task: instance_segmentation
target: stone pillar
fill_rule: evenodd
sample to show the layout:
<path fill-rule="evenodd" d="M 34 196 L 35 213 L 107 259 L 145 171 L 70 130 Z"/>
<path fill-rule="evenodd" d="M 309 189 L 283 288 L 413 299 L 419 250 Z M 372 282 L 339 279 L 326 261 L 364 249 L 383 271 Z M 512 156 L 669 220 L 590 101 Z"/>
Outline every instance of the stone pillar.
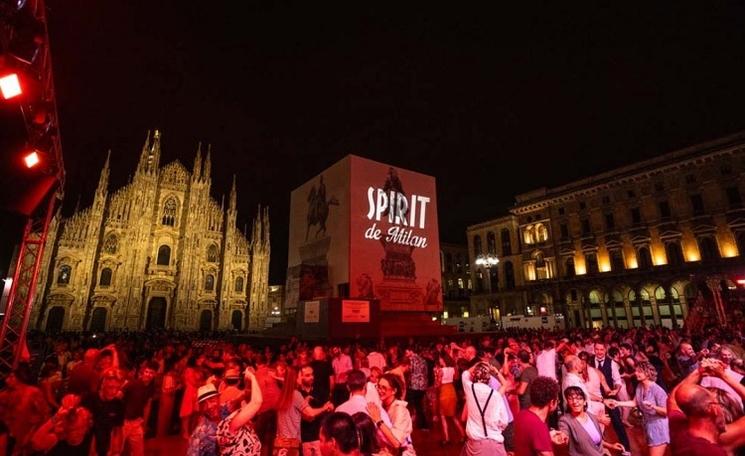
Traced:
<path fill-rule="evenodd" d="M 714 276 L 706 279 L 706 283 L 708 287 L 711 291 L 713 296 L 715 307 L 717 319 L 718 323 L 722 325 L 726 323 L 726 317 L 723 303 L 721 295 L 721 278 Z"/>

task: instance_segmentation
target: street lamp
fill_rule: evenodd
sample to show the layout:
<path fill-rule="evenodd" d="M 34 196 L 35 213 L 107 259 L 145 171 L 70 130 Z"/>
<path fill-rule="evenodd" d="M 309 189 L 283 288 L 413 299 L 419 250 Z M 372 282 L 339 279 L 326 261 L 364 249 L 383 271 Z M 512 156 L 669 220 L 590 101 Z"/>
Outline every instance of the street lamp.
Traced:
<path fill-rule="evenodd" d="M 499 258 L 494 254 L 488 253 L 486 254 L 479 254 L 476 258 L 475 263 L 477 266 L 481 266 L 489 269 L 495 266 L 499 263 Z"/>

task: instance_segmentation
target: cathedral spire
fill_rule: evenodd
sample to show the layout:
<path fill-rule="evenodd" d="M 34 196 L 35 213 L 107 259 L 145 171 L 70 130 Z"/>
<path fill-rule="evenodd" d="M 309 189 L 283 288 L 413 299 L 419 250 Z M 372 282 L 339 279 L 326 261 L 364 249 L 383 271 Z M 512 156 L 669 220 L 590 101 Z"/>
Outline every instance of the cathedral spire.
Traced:
<path fill-rule="evenodd" d="M 211 144 L 209 144 L 208 147 L 202 175 L 202 178 L 206 181 L 210 180 L 211 170 Z"/>
<path fill-rule="evenodd" d="M 101 172 L 98 185 L 96 192 L 98 194 L 104 194 L 107 192 L 110 172 L 110 159 L 111 151 L 109 148 L 106 160 Z"/>
<path fill-rule="evenodd" d="M 160 131 L 156 129 L 154 132 L 154 136 L 151 148 L 151 154 L 152 158 L 151 165 L 151 172 L 155 172 L 158 170 L 159 166 L 160 157 L 161 149 L 160 139 L 161 135 Z"/>
<path fill-rule="evenodd" d="M 201 177 L 202 158 L 201 155 L 202 144 L 201 141 L 198 144 L 196 155 L 194 160 L 194 164 L 192 174 L 192 178 L 195 180 L 199 180 Z"/>
<path fill-rule="evenodd" d="M 237 200 L 236 176 L 234 173 L 233 178 L 232 186 L 229 199 L 229 211 L 236 212 Z"/>

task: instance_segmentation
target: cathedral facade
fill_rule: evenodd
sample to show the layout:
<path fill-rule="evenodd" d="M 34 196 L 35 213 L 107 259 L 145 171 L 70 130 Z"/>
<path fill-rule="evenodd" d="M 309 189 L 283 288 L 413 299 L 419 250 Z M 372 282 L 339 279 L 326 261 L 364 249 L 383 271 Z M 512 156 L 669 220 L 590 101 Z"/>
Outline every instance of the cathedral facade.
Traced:
<path fill-rule="evenodd" d="M 227 207 L 211 197 L 211 159 L 209 149 L 203 161 L 200 144 L 191 172 L 177 160 L 160 167 L 161 147 L 158 130 L 145 141 L 135 173 L 127 185 L 112 193 L 107 190 L 110 170 L 108 157 L 101 173 L 92 206 L 63 219 L 58 215 L 52 222 L 39 276 L 31 323 L 35 328 L 49 332 L 90 330 L 94 331 L 171 329 L 194 331 L 263 329 L 268 312 L 268 282 L 270 243 L 268 209 L 260 210 L 254 222 L 250 240 L 237 226 L 237 192 L 234 178 Z"/>

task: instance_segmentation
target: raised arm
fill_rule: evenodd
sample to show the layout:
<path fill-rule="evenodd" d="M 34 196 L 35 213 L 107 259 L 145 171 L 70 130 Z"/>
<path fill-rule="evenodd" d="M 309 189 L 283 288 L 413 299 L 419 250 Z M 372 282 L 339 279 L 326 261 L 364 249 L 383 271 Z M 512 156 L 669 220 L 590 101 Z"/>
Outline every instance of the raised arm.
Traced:
<path fill-rule="evenodd" d="M 235 432 L 252 419 L 260 408 L 263 401 L 262 393 L 258 382 L 254 374 L 248 370 L 245 371 L 245 379 L 251 382 L 251 401 L 245 405 L 231 421 L 230 426 L 230 431 Z"/>

